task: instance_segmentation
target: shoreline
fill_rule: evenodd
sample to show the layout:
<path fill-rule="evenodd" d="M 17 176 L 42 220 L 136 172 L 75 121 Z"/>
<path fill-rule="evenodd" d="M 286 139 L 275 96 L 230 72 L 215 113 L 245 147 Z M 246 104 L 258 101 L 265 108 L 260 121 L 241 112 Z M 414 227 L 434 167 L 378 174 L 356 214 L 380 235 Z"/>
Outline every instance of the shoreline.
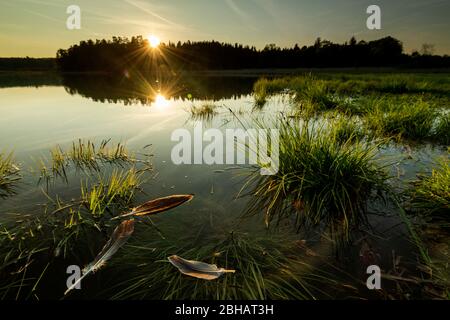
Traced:
<path fill-rule="evenodd" d="M 416 73 L 421 74 L 443 74 L 450 73 L 450 68 L 438 69 L 431 68 L 429 69 L 422 69 L 400 68 L 396 67 L 388 68 L 378 68 L 368 67 L 366 68 L 308 68 L 286 69 L 241 69 L 219 70 L 181 70 L 175 74 L 178 75 L 208 76 L 239 77 L 277 76 L 303 75 L 301 74 L 312 73 L 322 74 L 331 73 L 364 74 L 390 74 L 394 73 L 405 74 L 412 74 Z M 0 76 L 11 75 L 66 75 L 107 76 L 113 75 L 108 72 L 92 71 L 94 72 L 64 72 L 54 69 L 47 70 L 0 70 Z"/>

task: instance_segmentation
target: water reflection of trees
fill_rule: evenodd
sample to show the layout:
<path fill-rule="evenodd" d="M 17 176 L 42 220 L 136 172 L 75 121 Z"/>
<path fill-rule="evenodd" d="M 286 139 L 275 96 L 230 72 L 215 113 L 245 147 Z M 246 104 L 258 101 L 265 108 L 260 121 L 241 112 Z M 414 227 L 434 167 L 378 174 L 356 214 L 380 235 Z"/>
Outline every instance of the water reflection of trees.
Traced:
<path fill-rule="evenodd" d="M 59 74 L 55 72 L 0 72 L 0 88 L 21 87 L 30 87 L 53 86 L 61 86 L 61 78 Z"/>
<path fill-rule="evenodd" d="M 251 93 L 255 78 L 243 77 L 191 76 L 169 76 L 156 79 L 137 77 L 129 75 L 118 77 L 99 75 L 64 75 L 62 82 L 67 92 L 72 95 L 80 95 L 98 102 L 119 103 L 123 103 L 126 105 L 137 104 L 135 103 L 146 105 L 152 103 L 157 95 L 161 94 L 167 98 L 184 99 L 199 99 L 206 100 L 234 99 Z"/>

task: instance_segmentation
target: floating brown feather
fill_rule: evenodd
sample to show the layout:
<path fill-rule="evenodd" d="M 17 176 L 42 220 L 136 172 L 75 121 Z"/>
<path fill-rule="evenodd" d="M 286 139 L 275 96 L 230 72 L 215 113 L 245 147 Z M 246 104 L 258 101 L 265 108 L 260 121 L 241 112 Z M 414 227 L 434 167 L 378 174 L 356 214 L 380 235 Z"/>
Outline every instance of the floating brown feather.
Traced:
<path fill-rule="evenodd" d="M 208 280 L 213 280 L 218 278 L 226 273 L 235 273 L 235 270 L 228 270 L 223 268 L 219 268 L 214 264 L 208 264 L 203 262 L 184 259 L 176 255 L 171 255 L 173 256 L 168 257 L 169 262 L 177 268 L 182 273 L 189 276 L 201 279 Z"/>
<path fill-rule="evenodd" d="M 152 200 L 132 209 L 132 211 L 126 214 L 113 218 L 114 219 L 122 218 L 132 216 L 144 216 L 156 214 L 161 212 L 166 211 L 181 205 L 182 204 L 191 200 L 195 196 L 191 195 L 172 195 L 170 196 L 164 197 Z"/>

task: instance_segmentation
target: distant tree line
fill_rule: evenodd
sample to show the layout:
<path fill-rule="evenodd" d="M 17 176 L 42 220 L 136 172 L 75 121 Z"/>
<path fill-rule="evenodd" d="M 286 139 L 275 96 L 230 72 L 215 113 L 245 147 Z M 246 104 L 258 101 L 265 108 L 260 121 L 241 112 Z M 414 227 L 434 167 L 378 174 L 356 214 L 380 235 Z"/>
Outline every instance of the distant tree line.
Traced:
<path fill-rule="evenodd" d="M 190 70 L 216 70 L 239 69 L 275 68 L 347 67 L 396 67 L 433 68 L 450 67 L 450 57 L 415 53 L 410 55 L 403 53 L 403 45 L 399 40 L 389 37 L 367 42 L 363 41 L 358 41 L 353 37 L 347 42 L 343 44 L 338 44 L 318 38 L 313 45 L 300 47 L 296 45 L 291 48 L 280 48 L 273 44 L 267 45 L 263 50 L 258 50 L 254 47 L 210 41 L 175 43 L 162 44 L 156 49 L 150 48 L 147 40 L 140 36 L 129 38 L 114 37 L 110 40 L 83 41 L 65 50 L 60 48 L 57 53 L 57 63 L 62 71 L 95 71 L 106 72 L 134 68 L 149 72 L 179 69 Z"/>
<path fill-rule="evenodd" d="M 34 58 L 26 57 L 24 58 L 0 58 L 0 70 L 7 71 L 17 70 L 36 71 L 40 71 L 57 70 L 55 58 Z"/>
<path fill-rule="evenodd" d="M 71 72 L 101 72 L 112 73 L 136 70 L 142 73 L 168 72 L 182 70 L 217 70 L 283 68 L 328 68 L 381 67 L 427 68 L 450 68 L 450 57 L 434 55 L 432 45 L 424 45 L 424 50 L 420 53 L 404 54 L 402 42 L 392 37 L 387 37 L 372 41 L 357 41 L 353 36 L 349 41 L 342 44 L 338 44 L 318 38 L 313 45 L 300 47 L 298 44 L 291 48 L 281 48 L 272 43 L 260 50 L 255 48 L 238 44 L 221 43 L 216 41 L 184 42 L 162 44 L 157 48 L 151 48 L 147 40 L 140 36 L 130 38 L 114 37 L 109 40 L 91 40 L 83 41 L 66 49 L 57 50 L 56 64 L 60 70 Z M 0 69 L 7 69 L 11 66 L 33 64 L 33 58 L 14 59 L 0 62 Z M 53 67 L 51 59 L 46 60 L 38 59 L 34 68 Z"/>

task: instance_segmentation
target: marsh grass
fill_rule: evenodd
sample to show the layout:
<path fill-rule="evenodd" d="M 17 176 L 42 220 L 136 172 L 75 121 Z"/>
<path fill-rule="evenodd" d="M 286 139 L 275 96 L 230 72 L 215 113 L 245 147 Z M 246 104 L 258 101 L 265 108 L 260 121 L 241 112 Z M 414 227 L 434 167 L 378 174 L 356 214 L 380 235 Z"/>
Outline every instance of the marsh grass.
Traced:
<path fill-rule="evenodd" d="M 81 190 L 81 200 L 86 206 L 91 214 L 95 216 L 103 216 L 107 212 L 113 214 L 114 208 L 118 208 L 119 211 L 129 207 L 137 191 L 142 183 L 142 173 L 137 173 L 136 169 L 133 168 L 127 171 L 120 171 L 114 170 L 108 178 L 103 177 L 99 177 L 98 182 L 89 188 L 87 185 L 82 185 Z"/>
<path fill-rule="evenodd" d="M 396 104 L 411 98 L 420 97 L 429 102 L 433 101 L 437 105 L 447 104 L 449 102 L 447 93 L 450 89 L 450 83 L 442 77 L 430 77 L 426 75 L 394 75 L 390 74 L 368 75 L 350 75 L 330 74 L 316 75 L 307 74 L 300 76 L 269 79 L 263 78 L 255 82 L 253 90 L 256 104 L 263 105 L 267 98 L 272 95 L 286 93 L 290 94 L 298 109 L 307 116 L 317 113 L 334 109 L 352 115 L 363 115 L 383 106 L 388 106 L 388 101 L 390 109 Z"/>
<path fill-rule="evenodd" d="M 44 284 L 52 281 L 52 276 L 62 268 L 66 268 L 68 264 L 66 259 L 71 259 L 69 264 L 78 263 L 82 264 L 94 254 L 105 241 L 113 226 L 109 219 L 130 209 L 141 186 L 146 180 L 146 174 L 152 170 L 148 160 L 140 160 L 129 154 L 125 147 L 120 143 L 112 147 L 107 146 L 109 140 L 104 140 L 97 149 L 92 142 L 80 140 L 72 145 L 72 149 L 65 151 L 58 146 L 50 150 L 51 164 L 47 165 L 41 158 L 39 163 L 40 181 L 47 181 L 47 191 L 49 182 L 59 177 L 67 182 L 68 168 L 73 167 L 89 174 L 82 178 L 79 198 L 67 201 L 58 194 L 51 195 L 42 189 L 47 201 L 34 210 L 32 215 L 20 214 L 4 217 L 0 225 L 0 259 L 3 263 L 0 267 L 0 299 L 39 299 L 40 294 L 57 296 L 65 290 L 64 282 L 58 287 L 42 289 Z M 6 181 L 7 191 L 11 192 L 15 181 L 20 178 L 18 168 L 14 165 L 11 155 L 5 158 L 1 155 L 1 181 Z M 117 165 L 120 167 L 103 172 L 103 164 Z"/>
<path fill-rule="evenodd" d="M 435 141 L 444 145 L 450 145 L 450 112 L 444 113 L 446 112 L 442 112 L 437 118 L 436 121 L 436 125 L 433 131 L 432 138 Z"/>
<path fill-rule="evenodd" d="M 429 179 L 424 184 L 420 180 L 416 182 L 416 189 L 411 189 L 406 191 L 406 196 L 412 199 L 412 209 L 424 214 L 428 219 L 422 220 L 419 224 L 413 223 L 411 218 L 398 202 L 400 216 L 404 223 L 408 231 L 410 240 L 417 248 L 417 257 L 416 268 L 420 273 L 420 277 L 414 277 L 408 281 L 418 284 L 423 297 L 435 299 L 450 299 L 450 271 L 448 263 L 448 254 L 437 254 L 433 247 L 448 243 L 448 232 L 442 232 L 442 229 L 448 228 L 448 217 L 445 210 L 441 216 L 442 200 L 437 201 L 433 198 L 435 194 L 440 192 L 425 190 L 421 187 L 430 183 L 434 185 L 433 176 L 422 180 Z M 418 189 L 419 197 L 415 197 Z M 440 186 L 437 190 L 442 190 Z M 402 283 L 404 278 L 400 278 Z M 436 189 L 435 186 L 430 189 Z M 425 196 L 425 199 L 420 197 Z"/>
<path fill-rule="evenodd" d="M 253 86 L 253 91 L 255 96 L 266 97 L 271 95 L 280 93 L 283 91 L 289 90 L 291 78 L 285 77 L 281 78 L 275 78 L 273 79 L 261 78 L 256 81 Z"/>
<path fill-rule="evenodd" d="M 267 89 L 269 82 L 270 81 L 265 78 L 261 78 L 256 82 L 254 83 L 253 90 L 254 102 L 254 106 L 259 109 L 263 108 L 267 102 L 268 95 Z"/>
<path fill-rule="evenodd" d="M 130 154 L 130 153 L 124 144 L 119 142 L 113 147 L 111 149 L 108 145 L 111 139 L 102 141 L 98 150 L 96 154 L 96 157 L 105 162 L 112 163 L 117 163 L 119 164 L 124 163 L 135 162 L 135 156 Z"/>
<path fill-rule="evenodd" d="M 140 186 L 144 181 L 143 176 L 146 171 L 138 172 L 134 167 L 128 170 L 115 170 L 109 175 L 98 176 L 98 180 L 82 183 L 79 199 L 65 201 L 57 195 L 53 197 L 44 192 L 48 200 L 42 211 L 28 216 L 19 214 L 17 219 L 0 224 L 0 259 L 2 263 L 0 267 L 0 298 L 20 299 L 38 298 L 35 291 L 42 277 L 51 277 L 51 272 L 57 268 L 60 262 L 70 258 L 72 263 L 84 263 L 99 250 L 114 226 L 110 218 L 129 210 L 133 205 L 136 195 L 140 190 Z M 66 290 L 61 281 L 60 293 Z"/>
<path fill-rule="evenodd" d="M 85 225 L 87 225 L 100 231 L 110 227 L 110 219 L 129 210 L 133 204 L 137 193 L 141 191 L 140 187 L 144 181 L 143 176 L 145 172 L 137 173 L 135 167 L 127 170 L 114 170 L 110 175 L 98 176 L 97 181 L 93 182 L 87 182 L 82 183 L 80 191 L 80 198 L 69 202 L 65 202 L 57 197 L 51 200 L 51 205 L 48 210 L 50 216 L 54 218 L 57 225 L 64 225 L 65 228 L 71 230 L 78 230 Z M 68 240 L 67 236 L 72 233 L 61 234 L 62 244 Z"/>
<path fill-rule="evenodd" d="M 267 101 L 267 97 L 264 95 L 255 95 L 254 98 L 254 107 L 257 109 L 261 109 L 266 105 Z"/>
<path fill-rule="evenodd" d="M 433 127 L 433 123 L 436 116 L 436 112 L 428 103 L 420 99 L 412 103 L 403 102 L 389 107 L 388 109 L 379 107 L 366 115 L 366 125 L 377 134 L 384 136 L 389 136 L 398 139 L 404 138 L 413 140 L 417 140 L 429 138 Z"/>
<path fill-rule="evenodd" d="M 39 292 L 44 287 L 51 292 L 63 289 L 62 283 L 53 288 L 46 287 L 46 281 L 52 281 L 52 278 L 58 270 L 62 270 L 59 264 L 66 259 L 71 259 L 71 263 L 80 263 L 89 252 L 92 244 L 104 241 L 104 236 L 92 220 L 73 216 L 80 215 L 78 211 L 70 209 L 58 216 L 45 214 L 24 219 L 23 217 L 15 223 L 8 224 L 4 223 L 0 224 L 0 257 L 2 261 L 0 268 L 0 299 L 39 299 Z M 63 264 L 62 269 L 67 266 Z"/>
<path fill-rule="evenodd" d="M 268 237 L 251 237 L 245 234 L 232 232 L 212 239 L 208 243 L 196 247 L 192 242 L 192 238 L 183 239 L 181 246 L 163 240 L 140 242 L 134 249 L 130 249 L 122 255 L 120 260 L 116 260 L 117 265 L 127 265 L 126 277 L 117 276 L 123 279 L 112 288 L 115 293 L 112 299 L 153 299 L 174 300 L 197 299 L 229 300 L 234 299 L 255 300 L 278 299 L 289 299 L 304 300 L 330 296 L 324 286 L 334 287 L 337 292 L 342 288 L 337 281 L 331 279 L 330 274 L 306 262 L 302 257 L 300 251 L 282 241 Z M 237 273 L 224 275 L 218 279 L 213 281 L 200 280 L 183 275 L 167 261 L 167 257 L 173 254 L 177 254 L 187 259 L 216 264 L 221 267 L 235 269 Z"/>
<path fill-rule="evenodd" d="M 93 142 L 89 140 L 82 140 L 80 138 L 77 142 L 73 142 L 71 148 L 65 152 L 59 145 L 50 150 L 51 162 L 48 166 L 43 158 L 39 159 L 39 167 L 40 177 L 38 183 L 45 181 L 48 190 L 51 181 L 60 177 L 63 181 L 68 182 L 68 172 L 71 165 L 76 169 L 89 173 L 100 172 L 103 164 L 108 164 L 121 167 L 122 168 L 126 165 L 132 165 L 138 162 L 148 162 L 137 159 L 135 155 L 130 153 L 127 149 L 125 145 L 120 142 L 110 148 L 109 144 L 110 140 L 103 140 L 97 148 Z"/>
<path fill-rule="evenodd" d="M 112 226 L 110 218 L 130 209 L 137 193 L 141 191 L 140 187 L 145 181 L 144 175 L 152 170 L 147 160 L 140 160 L 131 156 L 123 145 L 119 144 L 113 147 L 107 147 L 108 140 L 103 141 L 97 149 L 92 142 L 79 140 L 78 143 L 74 143 L 71 150 L 65 151 L 58 146 L 50 150 L 51 166 L 47 166 L 41 158 L 40 165 L 41 179 L 46 179 L 47 183 L 56 177 L 60 177 L 67 181 L 67 171 L 70 165 L 85 170 L 94 170 L 93 174 L 88 175 L 82 180 L 79 198 L 66 201 L 59 194 L 52 195 L 41 189 L 48 202 L 39 205 L 33 214 L 6 214 L 0 225 L 0 282 L 0 299 L 22 299 L 37 298 L 41 282 L 50 281 L 51 275 L 62 261 L 69 259 L 80 262 L 91 256 L 94 244 L 103 243 Z M 2 154 L 0 158 L 1 183 L 5 183 L 5 190 L 12 193 L 14 184 L 20 177 L 18 168 L 13 162 L 11 154 L 5 158 Z M 117 164 L 121 167 L 103 173 L 99 170 L 102 163 Z M 131 167 L 126 168 L 122 165 L 128 163 Z"/>
<path fill-rule="evenodd" d="M 18 166 L 14 162 L 12 154 L 6 155 L 0 152 L 0 198 L 5 198 L 9 196 L 14 195 L 16 192 L 15 187 L 16 189 L 17 182 L 21 179 L 20 170 Z"/>
<path fill-rule="evenodd" d="M 428 216 L 442 219 L 447 222 L 450 222 L 450 218 L 449 214 L 450 210 L 450 166 L 448 156 L 437 160 L 437 166 L 432 169 L 431 175 L 421 175 L 418 180 L 412 183 L 412 187 L 409 191 L 411 199 L 411 204 L 413 209 L 423 212 Z"/>
<path fill-rule="evenodd" d="M 336 142 L 343 143 L 357 142 L 364 139 L 369 140 L 373 138 L 368 131 L 367 131 L 360 118 L 355 116 L 347 116 L 342 114 L 338 112 L 333 112 L 324 115 L 324 121 L 326 121 L 328 127 Z"/>
<path fill-rule="evenodd" d="M 207 121 L 212 120 L 213 117 L 218 114 L 217 110 L 218 106 L 212 102 L 205 102 L 198 106 L 192 105 L 189 110 L 190 116 L 192 120 L 203 120 Z"/>
<path fill-rule="evenodd" d="M 342 81 L 333 80 L 329 82 L 330 87 L 333 87 L 337 91 L 344 93 L 366 93 L 370 92 L 403 94 L 404 93 L 423 93 L 429 89 L 429 83 L 425 81 L 421 81 L 413 80 L 404 75 L 385 75 L 380 77 L 366 78 L 362 77 L 356 78 L 349 78 Z"/>
<path fill-rule="evenodd" d="M 372 93 L 379 94 L 423 94 L 446 95 L 450 89 L 450 83 L 445 74 L 440 75 L 434 74 L 391 74 L 387 73 L 371 74 L 347 74 L 332 73 L 321 75 L 321 78 L 327 81 L 329 87 L 335 92 L 346 94 L 368 94 Z"/>
<path fill-rule="evenodd" d="M 68 158 L 74 163 L 77 168 L 98 171 L 98 164 L 96 160 L 97 153 L 96 152 L 94 143 L 90 141 L 84 141 L 80 139 L 78 143 L 72 142 L 72 148 L 67 154 Z"/>
<path fill-rule="evenodd" d="M 98 149 L 93 142 L 89 140 L 86 141 L 79 139 L 77 143 L 73 142 L 71 150 L 63 154 L 77 167 L 77 168 L 98 171 L 100 163 L 111 163 L 118 164 L 131 163 L 136 162 L 135 156 L 130 154 L 125 145 L 118 143 L 112 147 L 109 147 L 110 140 L 102 140 Z"/>
<path fill-rule="evenodd" d="M 387 183 L 388 177 L 383 167 L 377 164 L 376 159 L 377 145 L 360 142 L 353 142 L 352 133 L 349 140 L 342 142 L 342 136 L 331 130 L 315 125 L 309 121 L 290 121 L 285 119 L 279 122 L 280 137 L 279 162 L 279 171 L 275 175 L 265 176 L 260 176 L 257 170 L 250 176 L 240 192 L 251 196 L 248 210 L 249 214 L 264 213 L 267 226 L 275 219 L 277 221 L 294 215 L 297 229 L 323 226 L 330 230 L 332 234 L 342 235 L 345 240 L 348 236 L 350 229 L 366 222 L 367 205 L 369 200 L 378 199 L 384 200 L 389 190 Z"/>
<path fill-rule="evenodd" d="M 450 299 L 450 267 L 448 263 L 448 252 L 441 248 L 449 241 L 448 232 L 442 232 L 442 229 L 448 228 L 449 224 L 445 225 L 442 221 L 433 222 L 433 221 L 425 223 L 417 228 L 420 232 L 420 239 L 418 240 L 416 245 L 426 251 L 426 256 L 420 256 L 417 267 L 421 272 L 423 278 L 427 284 L 421 286 L 425 296 L 433 299 L 448 300 Z"/>
<path fill-rule="evenodd" d="M 342 95 L 331 88 L 329 82 L 311 75 L 299 77 L 278 78 L 270 80 L 264 78 L 257 81 L 254 86 L 254 90 L 255 104 L 260 107 L 264 105 L 268 97 L 275 94 L 286 94 L 290 95 L 292 101 L 298 112 L 303 116 L 309 117 L 325 111 L 336 110 L 352 115 L 361 114 L 363 108 L 353 99 Z"/>
<path fill-rule="evenodd" d="M 318 111 L 334 109 L 337 105 L 335 100 L 330 93 L 324 81 L 316 79 L 312 77 L 306 77 L 303 82 L 296 82 L 292 84 L 291 90 L 294 90 L 294 94 L 293 99 L 300 104 L 303 103 L 307 106 L 314 107 Z"/>
<path fill-rule="evenodd" d="M 51 169 L 53 176 L 60 177 L 67 181 L 67 178 L 66 167 L 68 164 L 68 160 L 65 154 L 61 149 L 59 146 L 56 147 L 50 150 L 51 155 L 52 167 Z M 44 175 L 45 177 L 45 172 L 41 171 Z"/>

